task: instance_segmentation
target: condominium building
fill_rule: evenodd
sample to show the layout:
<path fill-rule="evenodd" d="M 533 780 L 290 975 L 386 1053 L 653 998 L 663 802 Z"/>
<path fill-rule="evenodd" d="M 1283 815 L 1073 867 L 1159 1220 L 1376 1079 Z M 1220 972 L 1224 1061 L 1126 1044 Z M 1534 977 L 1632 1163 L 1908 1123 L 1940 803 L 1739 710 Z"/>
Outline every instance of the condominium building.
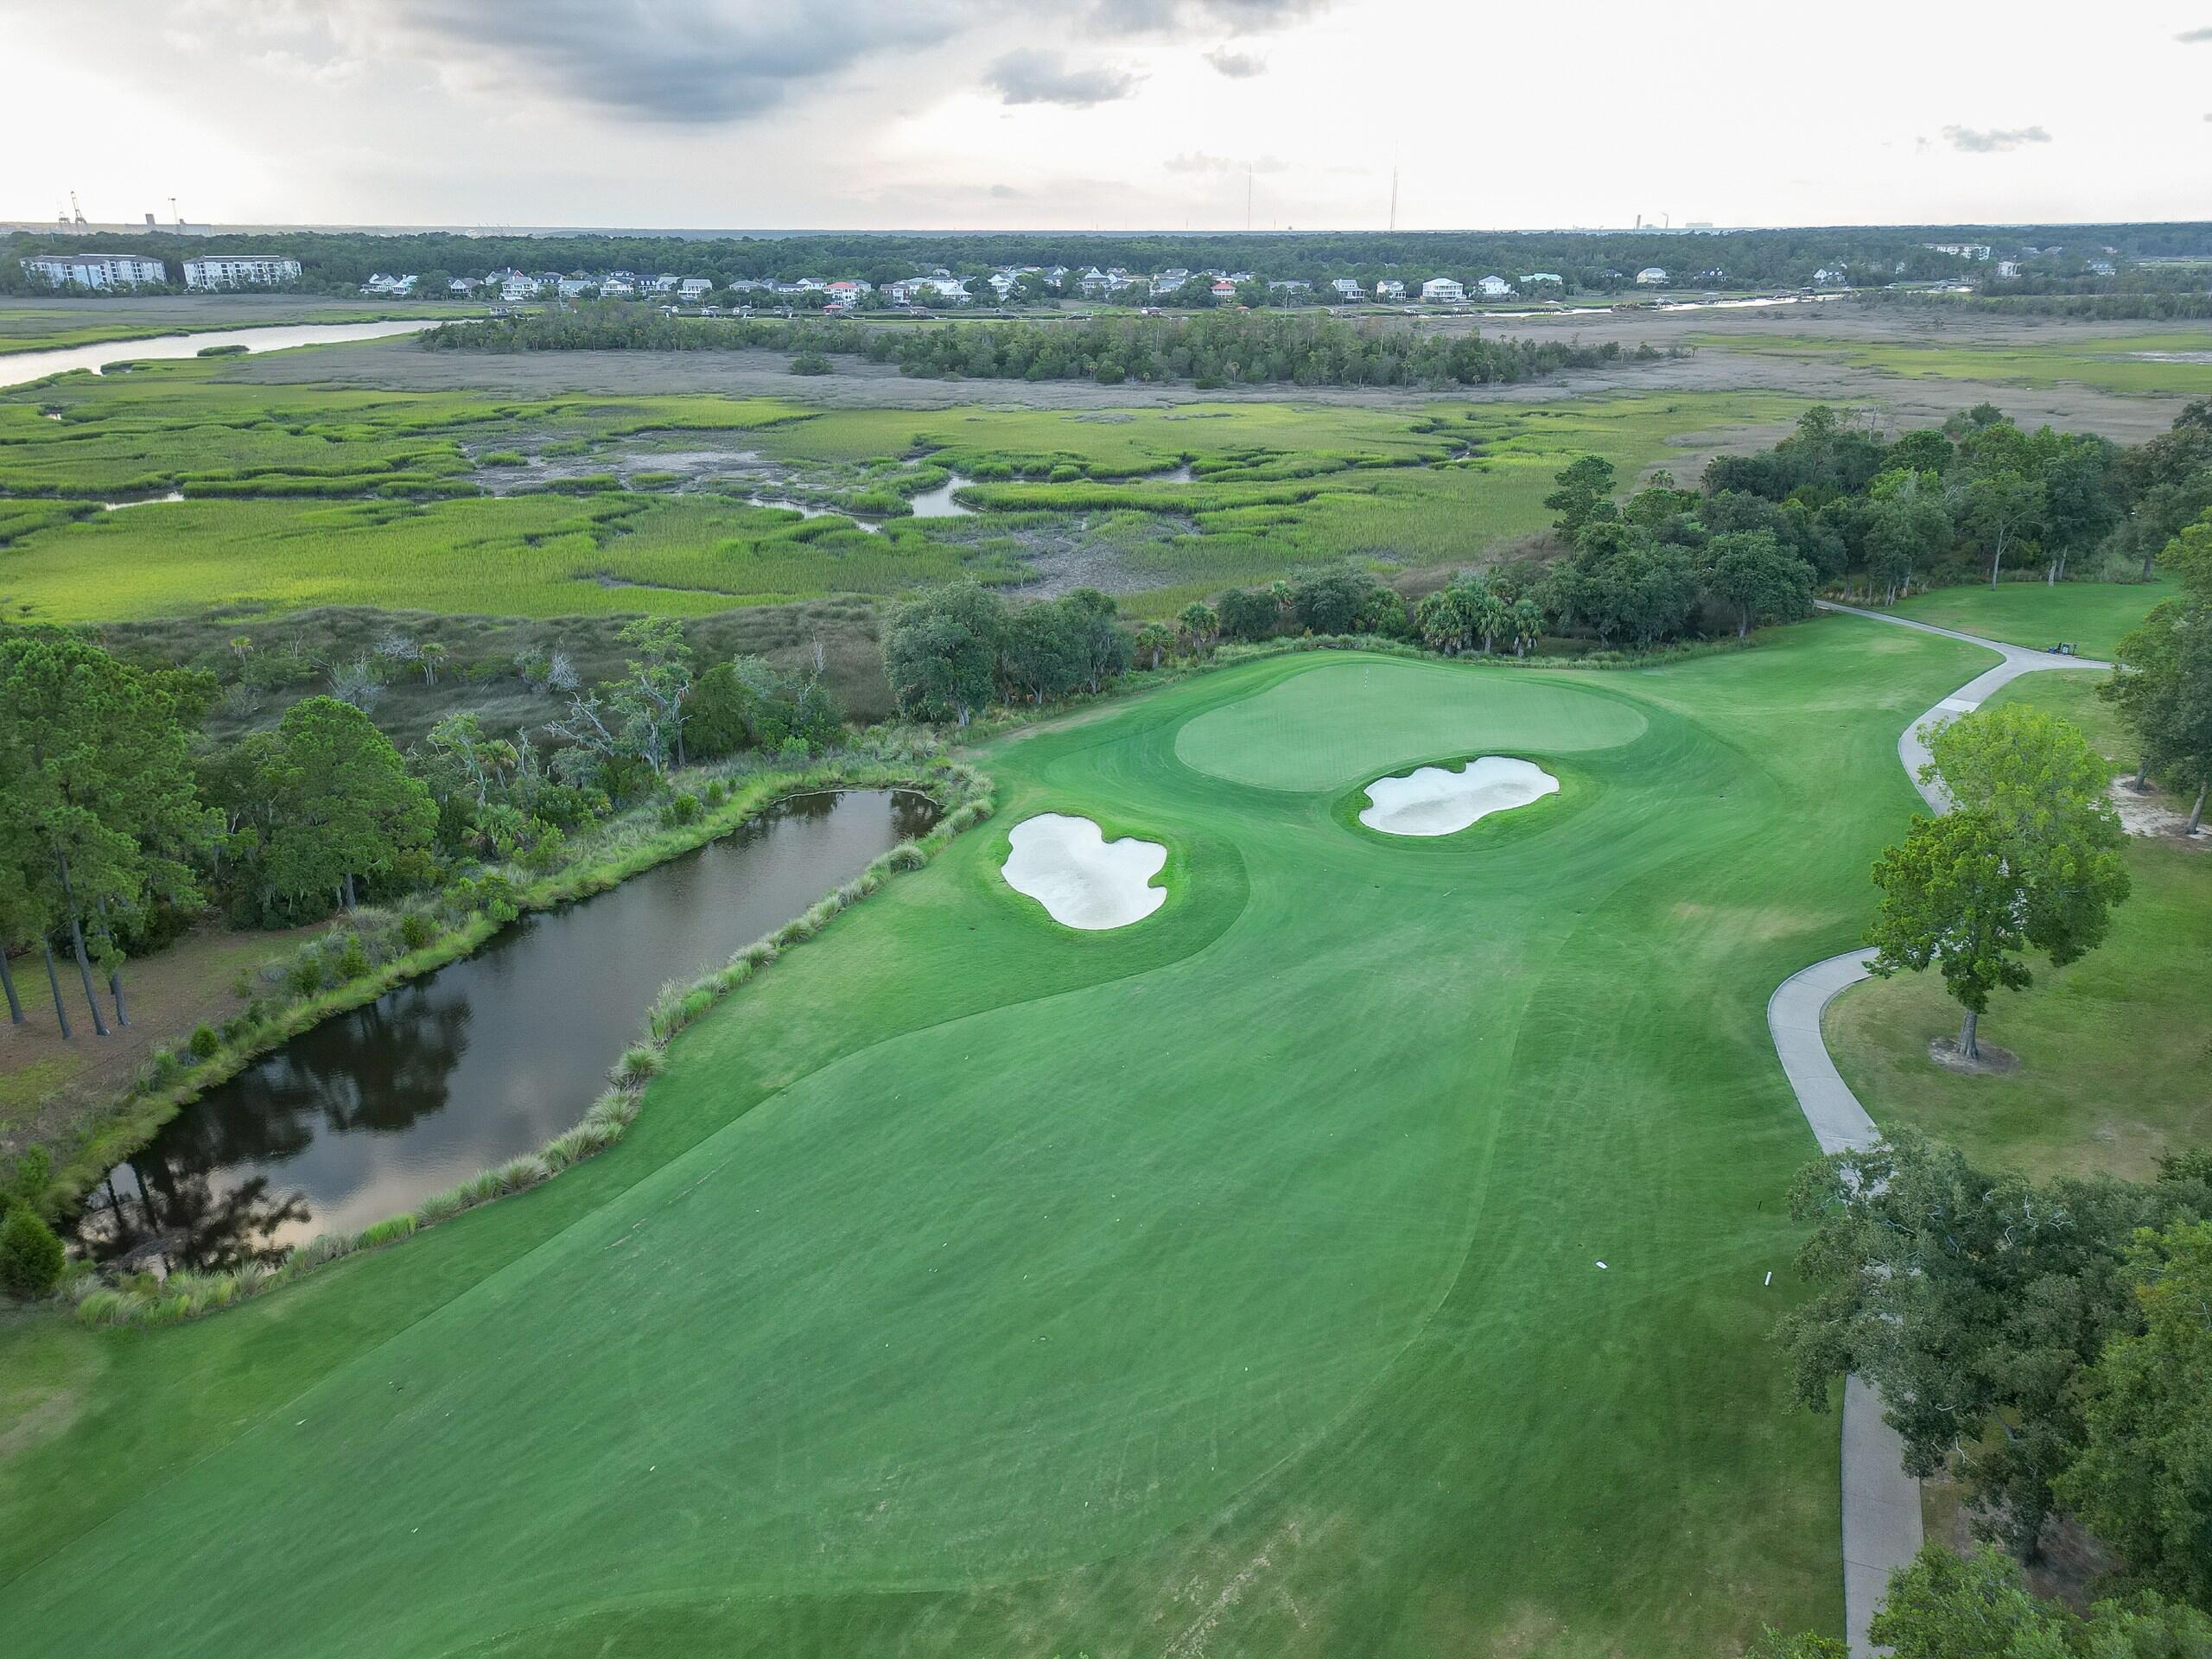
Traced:
<path fill-rule="evenodd" d="M 213 290 L 258 286 L 276 286 L 298 280 L 302 270 L 298 259 L 264 254 L 209 255 L 183 261 L 186 288 L 197 290 Z"/>
<path fill-rule="evenodd" d="M 56 289 L 110 289 L 132 287 L 164 285 L 169 281 L 163 260 L 130 255 L 72 254 L 25 257 L 20 263 L 27 276 Z"/>

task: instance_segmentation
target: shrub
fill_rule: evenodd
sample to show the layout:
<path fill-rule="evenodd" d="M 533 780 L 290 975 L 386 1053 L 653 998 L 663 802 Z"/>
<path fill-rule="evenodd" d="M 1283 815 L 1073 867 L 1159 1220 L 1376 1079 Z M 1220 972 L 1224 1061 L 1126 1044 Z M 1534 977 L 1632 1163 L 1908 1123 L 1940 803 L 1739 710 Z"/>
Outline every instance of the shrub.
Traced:
<path fill-rule="evenodd" d="M 296 995 L 307 996 L 320 991 L 323 983 L 323 966 L 319 956 L 312 952 L 304 953 L 286 970 L 285 982 L 287 988 Z"/>
<path fill-rule="evenodd" d="M 697 821 L 702 812 L 701 804 L 697 797 L 687 791 L 678 793 L 671 799 L 661 811 L 661 822 L 670 827 L 689 825 Z"/>
<path fill-rule="evenodd" d="M 457 1215 L 468 1206 L 461 1187 L 445 1189 L 421 1201 L 415 1212 L 418 1221 L 423 1226 L 432 1225 Z"/>
<path fill-rule="evenodd" d="M 550 1172 L 543 1158 L 535 1154 L 526 1154 L 509 1160 L 490 1173 L 495 1182 L 499 1192 L 503 1193 L 517 1192 L 535 1185 L 544 1179 Z"/>
<path fill-rule="evenodd" d="M 371 965 L 360 937 L 357 934 L 349 934 L 335 961 L 334 970 L 340 982 L 350 982 L 365 976 L 369 973 Z"/>
<path fill-rule="evenodd" d="M 355 1239 L 356 1248 L 363 1249 L 373 1249 L 410 1236 L 417 1230 L 418 1219 L 414 1213 L 402 1212 L 374 1224 L 361 1231 Z"/>
<path fill-rule="evenodd" d="M 218 1033 L 206 1023 L 196 1026 L 188 1039 L 188 1046 L 190 1052 L 195 1058 L 203 1060 L 212 1058 L 219 1050 L 221 1039 Z"/>
<path fill-rule="evenodd" d="M 704 803 L 709 808 L 720 807 L 726 801 L 728 792 L 722 782 L 719 779 L 709 782 L 704 792 L 703 798 Z"/>
<path fill-rule="evenodd" d="M 436 924 L 429 915 L 420 912 L 410 912 L 402 917 L 399 931 L 400 940 L 404 949 L 410 951 L 424 948 L 435 938 L 438 931 Z"/>
<path fill-rule="evenodd" d="M 609 1074 L 611 1081 L 622 1087 L 633 1088 L 661 1071 L 664 1061 L 660 1050 L 646 1044 L 636 1044 L 626 1049 Z"/>
<path fill-rule="evenodd" d="M 50 1294 L 59 1280 L 65 1259 L 64 1248 L 52 1230 L 37 1213 L 24 1205 L 10 1208 L 4 1223 L 0 1224 L 0 1287 L 15 1294 L 29 1299 Z"/>

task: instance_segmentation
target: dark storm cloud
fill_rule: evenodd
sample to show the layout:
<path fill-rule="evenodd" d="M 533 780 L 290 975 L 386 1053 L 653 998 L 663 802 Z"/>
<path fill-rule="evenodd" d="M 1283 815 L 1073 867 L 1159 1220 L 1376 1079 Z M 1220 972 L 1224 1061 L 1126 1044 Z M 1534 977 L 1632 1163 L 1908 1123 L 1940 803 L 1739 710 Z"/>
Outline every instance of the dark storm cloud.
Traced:
<path fill-rule="evenodd" d="M 404 30 L 483 55 L 564 95 L 634 118 L 681 124 L 713 124 L 742 119 L 774 107 L 805 84 L 830 77 L 871 53 L 938 34 L 944 15 L 930 0 L 859 0 L 844 7 L 834 29 L 798 8 L 755 6 L 744 0 L 541 0 L 524 7 L 489 7 L 471 0 L 392 0 L 391 15 Z"/>
<path fill-rule="evenodd" d="M 1968 153 L 1992 153 L 2012 150 L 2026 144 L 2051 143 L 2050 135 L 2038 124 L 2018 129 L 1976 129 L 1948 124 L 1942 130 L 1945 141 L 1955 150 Z"/>
<path fill-rule="evenodd" d="M 1084 108 L 1130 97 L 1137 88 L 1139 78 L 1128 71 L 1103 66 L 1080 68 L 1068 67 L 1057 54 L 1025 48 L 1002 56 L 988 71 L 986 83 L 999 92 L 1006 105 L 1053 104 L 1073 108 Z"/>
<path fill-rule="evenodd" d="M 1236 52 L 1223 48 L 1205 53 L 1205 60 L 1223 76 L 1233 79 L 1244 79 L 1255 77 L 1266 72 L 1266 59 L 1255 54 Z"/>

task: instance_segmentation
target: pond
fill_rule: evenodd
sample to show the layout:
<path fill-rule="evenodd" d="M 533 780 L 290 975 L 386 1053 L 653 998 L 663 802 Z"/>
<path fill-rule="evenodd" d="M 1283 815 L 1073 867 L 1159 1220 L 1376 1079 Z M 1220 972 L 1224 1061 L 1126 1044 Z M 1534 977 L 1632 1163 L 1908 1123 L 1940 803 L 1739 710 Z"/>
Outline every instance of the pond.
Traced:
<path fill-rule="evenodd" d="M 101 373 L 106 365 L 128 362 L 194 358 L 212 347 L 239 346 L 251 354 L 318 344 L 371 340 L 422 332 L 437 325 L 434 319 L 344 324 L 308 324 L 255 327 L 166 335 L 61 348 L 0 354 L 0 386 L 23 385 L 57 373 L 79 370 Z"/>
<path fill-rule="evenodd" d="M 79 1242 L 94 1259 L 213 1268 L 274 1260 L 319 1233 L 355 1231 L 506 1160 L 534 1150 L 577 1122 L 606 1084 L 606 1071 L 643 1027 L 645 1007 L 667 980 L 688 981 L 792 918 L 900 841 L 925 833 L 938 815 L 928 797 L 899 790 L 794 796 L 726 836 L 586 899 L 519 919 L 471 956 L 312 1027 L 190 1104 L 95 1190 L 78 1225 Z"/>

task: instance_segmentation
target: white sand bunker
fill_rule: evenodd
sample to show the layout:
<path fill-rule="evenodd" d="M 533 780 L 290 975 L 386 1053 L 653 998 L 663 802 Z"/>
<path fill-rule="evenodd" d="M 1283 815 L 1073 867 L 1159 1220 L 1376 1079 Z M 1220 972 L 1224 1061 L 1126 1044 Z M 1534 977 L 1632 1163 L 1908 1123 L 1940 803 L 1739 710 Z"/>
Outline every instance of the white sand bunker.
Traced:
<path fill-rule="evenodd" d="M 1087 818 L 1049 813 L 1033 817 L 1014 827 L 1009 836 L 1011 849 L 1002 870 L 1005 880 L 1018 892 L 1040 901 L 1055 920 L 1075 929 L 1098 931 L 1122 927 L 1146 918 L 1165 903 L 1166 890 L 1148 885 L 1164 867 L 1167 852 L 1163 845 L 1130 837 L 1106 842 L 1097 824 Z"/>
<path fill-rule="evenodd" d="M 1559 791 L 1559 780 L 1530 762 L 1506 757 L 1483 756 L 1455 771 L 1425 766 L 1408 776 L 1378 779 L 1365 791 L 1371 804 L 1358 815 L 1362 824 L 1384 833 L 1412 836 L 1440 836 L 1461 830 L 1491 813 L 1520 807 Z"/>

